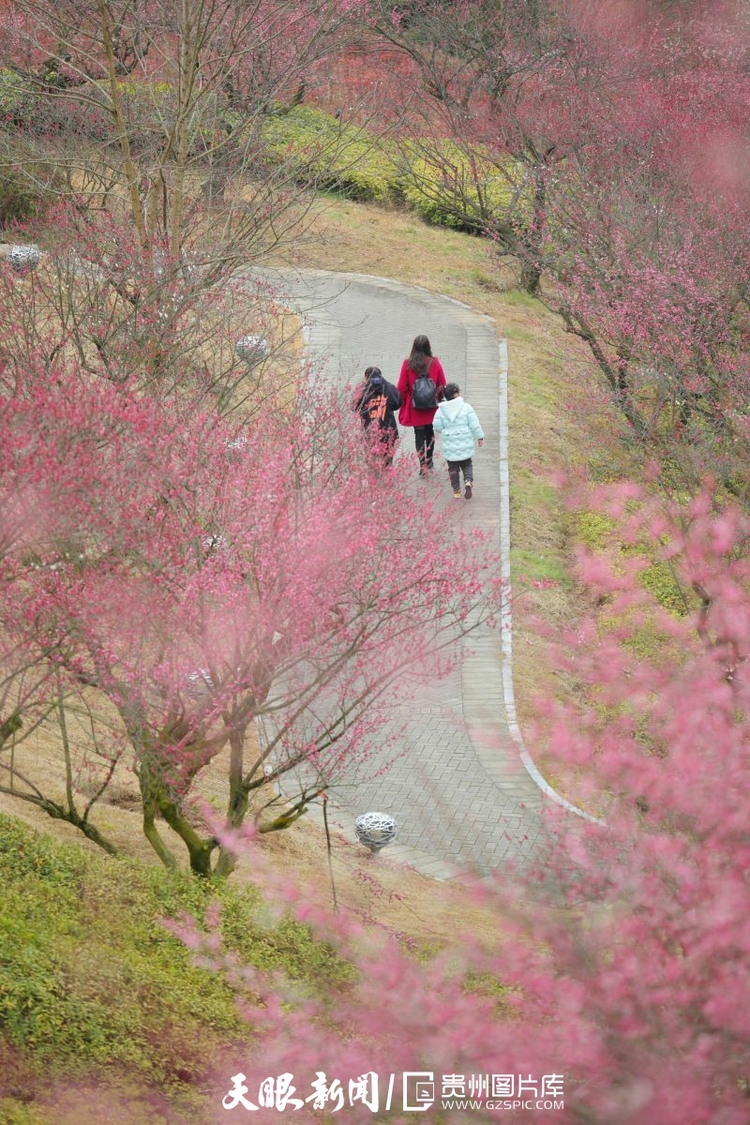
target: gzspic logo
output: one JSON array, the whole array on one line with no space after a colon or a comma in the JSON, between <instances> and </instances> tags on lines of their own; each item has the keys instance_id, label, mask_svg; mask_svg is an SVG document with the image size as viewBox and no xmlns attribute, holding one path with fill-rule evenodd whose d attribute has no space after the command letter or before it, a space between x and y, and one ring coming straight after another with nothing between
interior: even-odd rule
<instances>
[{"instance_id":1,"label":"gzspic logo","mask_svg":"<svg viewBox=\"0 0 750 1125\"><path fill-rule=\"evenodd\" d=\"M525 1110L551 1111L564 1109L564 1079L562 1075L553 1073L537 1077L530 1074L472 1074L467 1076L455 1074L442 1076L440 1106L444 1109Z\"/></svg>"},{"instance_id":2,"label":"gzspic logo","mask_svg":"<svg viewBox=\"0 0 750 1125\"><path fill-rule=\"evenodd\" d=\"M403 1111L424 1112L434 1105L439 1105L440 1109L527 1110L542 1111L564 1109L564 1077L558 1074L548 1074L537 1077L527 1074L461 1074L455 1073L436 1075L432 1072L403 1072Z\"/></svg>"},{"instance_id":3,"label":"gzspic logo","mask_svg":"<svg viewBox=\"0 0 750 1125\"><path fill-rule=\"evenodd\" d=\"M484 1074L437 1073L433 1071L408 1071L382 1074L370 1071L346 1081L317 1070L315 1076L297 1080L290 1071L251 1082L242 1071L231 1077L231 1087L221 1102L226 1111L241 1110L256 1112L261 1108L294 1113L302 1108L338 1113L348 1109L365 1108L373 1114L395 1110L411 1113L426 1113L433 1108L442 1112L447 1110L532 1111L536 1113L564 1109L564 1077L554 1073L538 1076L502 1073Z\"/></svg>"}]
</instances>

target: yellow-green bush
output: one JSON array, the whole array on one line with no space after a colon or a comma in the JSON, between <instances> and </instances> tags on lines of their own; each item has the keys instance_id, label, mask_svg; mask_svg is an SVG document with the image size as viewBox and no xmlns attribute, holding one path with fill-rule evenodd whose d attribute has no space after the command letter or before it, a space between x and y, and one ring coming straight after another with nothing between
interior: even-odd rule
<instances>
[{"instance_id":1,"label":"yellow-green bush","mask_svg":"<svg viewBox=\"0 0 750 1125\"><path fill-rule=\"evenodd\" d=\"M31 178L24 175L20 168L0 167L0 229L27 222L41 212L48 201L41 189L35 186Z\"/></svg>"},{"instance_id":2,"label":"yellow-green bush","mask_svg":"<svg viewBox=\"0 0 750 1125\"><path fill-rule=\"evenodd\" d=\"M528 197L523 166L511 160L502 162L491 160L482 149L465 150L447 139L428 146L423 143L401 162L400 179L402 193L407 202L429 223L481 233L498 222L521 222L528 217Z\"/></svg>"},{"instance_id":3,"label":"yellow-green bush","mask_svg":"<svg viewBox=\"0 0 750 1125\"><path fill-rule=\"evenodd\" d=\"M63 185L62 180L52 163L42 162L31 148L14 136L5 136L0 147L0 231L44 216L45 212L54 204Z\"/></svg>"},{"instance_id":4,"label":"yellow-green bush","mask_svg":"<svg viewBox=\"0 0 750 1125\"><path fill-rule=\"evenodd\" d=\"M0 1125L41 1125L41 1119L33 1109L12 1097L0 1097Z\"/></svg>"},{"instance_id":5,"label":"yellow-green bush","mask_svg":"<svg viewBox=\"0 0 750 1125\"><path fill-rule=\"evenodd\" d=\"M288 112L270 116L264 126L263 133L267 154L274 163L289 163L298 180L314 187L338 191L358 201L392 202L398 189L395 165L378 140L360 128L340 123L336 118L307 106L299 106Z\"/></svg>"},{"instance_id":6,"label":"yellow-green bush","mask_svg":"<svg viewBox=\"0 0 750 1125\"><path fill-rule=\"evenodd\" d=\"M29 86L18 74L0 67L0 118L13 113L23 100L31 96L31 91Z\"/></svg>"},{"instance_id":7,"label":"yellow-green bush","mask_svg":"<svg viewBox=\"0 0 750 1125\"><path fill-rule=\"evenodd\" d=\"M677 616L684 616L688 611L683 593L675 577L672 567L664 559L652 563L642 571L639 577L640 584L651 593L662 607Z\"/></svg>"},{"instance_id":8,"label":"yellow-green bush","mask_svg":"<svg viewBox=\"0 0 750 1125\"><path fill-rule=\"evenodd\" d=\"M404 201L429 223L480 233L498 222L523 222L528 212L528 198L522 166L510 160L503 164L491 161L481 149L466 151L449 140L398 147L373 136L366 129L343 123L318 109L302 106L269 117L262 130L268 158L275 163L288 162L299 181L314 187L338 191L356 200L389 203Z\"/></svg>"},{"instance_id":9,"label":"yellow-green bush","mask_svg":"<svg viewBox=\"0 0 750 1125\"><path fill-rule=\"evenodd\" d=\"M600 551L607 545L616 527L615 521L601 513L590 511L580 511L577 516L577 536L591 551Z\"/></svg>"}]
</instances>

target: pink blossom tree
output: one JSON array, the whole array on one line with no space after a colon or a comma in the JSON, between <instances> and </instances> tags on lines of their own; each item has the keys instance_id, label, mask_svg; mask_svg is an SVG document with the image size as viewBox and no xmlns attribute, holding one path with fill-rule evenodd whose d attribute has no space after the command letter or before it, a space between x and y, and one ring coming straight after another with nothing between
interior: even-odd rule
<instances>
[{"instance_id":1,"label":"pink blossom tree","mask_svg":"<svg viewBox=\"0 0 750 1125\"><path fill-rule=\"evenodd\" d=\"M14 0L2 9L12 55L2 61L25 82L19 123L32 139L37 132L48 154L56 151L60 165L68 169L71 191L111 205L122 195L144 255L164 245L171 261L179 263L187 234L199 225L212 249L204 255L209 274L226 272L295 228L288 171L275 175L266 161L260 127L266 114L283 111L338 48L356 4L339 0L268 0L246 7L231 0L195 9L156 2L132 4L115 2L75 4Z\"/></svg>"},{"instance_id":2,"label":"pink blossom tree","mask_svg":"<svg viewBox=\"0 0 750 1125\"><path fill-rule=\"evenodd\" d=\"M142 794L145 833L165 863L177 862L156 824L162 818L187 847L193 870L227 872L232 863L206 825L194 788L203 770L221 768L225 778L228 827L238 828L250 811L263 832L286 826L367 750L369 741L382 725L407 670L441 671L462 636L495 611L502 591L493 577L493 554L478 537L462 533L437 517L430 556L423 551L425 505L396 493L390 475L375 476L355 417L332 410L326 391L306 389L304 412L294 412L269 396L263 413L247 422L227 422L188 398L157 399L130 383L93 380L72 361L40 362L19 386L17 368L7 383L5 496L25 513L25 532L4 561L15 596L3 616L9 638L105 702L119 716L118 757L125 740ZM259 722L266 728L257 746L249 733ZM287 777L283 802L273 786Z\"/></svg>"},{"instance_id":3,"label":"pink blossom tree","mask_svg":"<svg viewBox=\"0 0 750 1125\"><path fill-rule=\"evenodd\" d=\"M270 880L265 893L306 921L356 967L354 979L328 997L301 996L222 955L218 917L206 929L185 925L180 930L204 963L226 973L256 1034L251 1055L231 1060L235 1069L216 1076L217 1095L236 1116L244 1116L251 1101L264 1121L283 1092L299 1100L298 1114L346 1103L353 1120L372 1119L373 1108L360 1102L361 1083L377 1074L382 1114L392 1074L396 1079L391 1113L400 1116L402 1071L419 1072L429 1087L421 1104L429 1120L463 1109L467 1120L493 1120L501 1102L520 1120L557 1102L556 1120L611 1125L742 1123L747 1119L748 951L750 944L746 795L748 778L747 671L748 564L742 546L748 522L737 510L716 511L708 493L686 509L655 504L632 488L598 502L620 525L624 540L648 553L581 558L581 574L596 599L606 598L621 628L599 638L587 625L565 643L564 655L598 694L599 707L587 717L559 712L555 742L563 759L584 762L593 784L608 794L607 827L558 822L560 862L558 877L547 867L535 888L499 885L483 898L487 909L495 908L502 940L493 952L466 935L458 954L454 942L426 961L340 917L329 918L303 893L281 899ZM685 594L685 610L679 617L660 610L636 579L657 541L667 544L665 556ZM663 638L662 654L641 660L632 640L645 623ZM485 1075L499 1080L493 1094L478 1081ZM536 895L546 885L557 888L551 902Z\"/></svg>"},{"instance_id":4,"label":"pink blossom tree","mask_svg":"<svg viewBox=\"0 0 750 1125\"><path fill-rule=\"evenodd\" d=\"M584 126L592 98L600 94L604 72L600 59L595 57L585 36L576 36L566 4L535 2L433 4L419 1L400 8L374 4L374 33L412 63L406 83L422 91L422 113L415 115L414 130L431 174L422 188L452 199L445 208L448 222L491 237L503 253L518 258L521 286L534 296L539 290L544 263L543 249L548 190ZM445 137L451 137L454 147L446 147Z\"/></svg>"},{"instance_id":5,"label":"pink blossom tree","mask_svg":"<svg viewBox=\"0 0 750 1125\"><path fill-rule=\"evenodd\" d=\"M499 249L519 258L523 287L543 298L586 345L632 435L674 472L669 486L695 493L708 466L734 495L743 497L747 401L745 281L747 178L740 154L746 150L748 84L744 66L742 12L734 5L628 3L616 6L575 4L417 5L379 14L376 27L388 43L411 59L411 82L422 84L430 107L424 143L434 149L432 164L447 185L474 171L472 192L453 191L458 219L493 236ZM463 163L434 144L435 131L451 136L464 154ZM489 191L493 175L506 191Z\"/></svg>"},{"instance_id":6,"label":"pink blossom tree","mask_svg":"<svg viewBox=\"0 0 750 1125\"><path fill-rule=\"evenodd\" d=\"M569 329L585 340L618 405L639 436L673 457L678 446L684 481L694 491L708 464L736 491L737 469L728 467L744 441L741 417L748 390L743 363L745 325L741 260L744 242L745 182L728 153L743 144L748 92L738 55L738 26L723 12L720 20L704 13L690 22L672 18L615 28L599 26L599 36L613 30L620 48L611 54L610 71L620 55L633 56L628 95L611 98L582 134L561 172L559 189L550 195L545 235L550 272L546 298L561 312Z\"/></svg>"},{"instance_id":7,"label":"pink blossom tree","mask_svg":"<svg viewBox=\"0 0 750 1125\"><path fill-rule=\"evenodd\" d=\"M2 352L7 366L23 382L26 367L46 361L52 373L61 356L75 363L83 375L124 386L135 381L140 388L163 401L175 396L223 415L239 412L248 417L259 385L272 381L274 393L280 393L283 383L291 397L300 366L299 323L285 312L282 295L269 281L234 278L209 287L197 255L188 264L171 262L166 247L155 247L154 258L144 257L131 225L105 211L91 211L82 227L71 214L70 206L57 206L39 235L46 247L40 268L19 277L8 266L0 272L0 328L3 338ZM237 341L249 333L264 341L263 353L251 370L237 353Z\"/></svg>"},{"instance_id":8,"label":"pink blossom tree","mask_svg":"<svg viewBox=\"0 0 750 1125\"><path fill-rule=\"evenodd\" d=\"M265 126L270 116L287 113L349 37L356 4L339 0L264 0L247 7L232 0L197 8L157 2L60 4L15 0L0 8L0 67L8 78L0 91L0 148L3 162L31 195L58 199L61 213L10 232L8 237L36 238L47 250L59 251L56 305L77 338L87 337L80 360L118 371L134 348L149 358L153 378L173 386L182 355L190 354L190 367L202 365L201 349L195 346L195 322L206 324L204 302L218 309L221 291L238 268L287 251L306 229L315 195L298 187L300 154L269 153ZM96 273L81 270L81 258L94 263Z\"/></svg>"}]
</instances>

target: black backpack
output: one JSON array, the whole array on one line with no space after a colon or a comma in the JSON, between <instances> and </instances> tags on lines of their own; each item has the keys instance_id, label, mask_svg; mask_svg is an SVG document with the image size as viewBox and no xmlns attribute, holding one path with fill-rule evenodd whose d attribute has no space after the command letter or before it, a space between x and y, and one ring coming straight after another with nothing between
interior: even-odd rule
<instances>
[{"instance_id":1,"label":"black backpack","mask_svg":"<svg viewBox=\"0 0 750 1125\"><path fill-rule=\"evenodd\" d=\"M413 386L412 397L412 406L417 410L431 410L437 408L437 387L435 382L430 376L428 372L418 375Z\"/></svg>"}]
</instances>

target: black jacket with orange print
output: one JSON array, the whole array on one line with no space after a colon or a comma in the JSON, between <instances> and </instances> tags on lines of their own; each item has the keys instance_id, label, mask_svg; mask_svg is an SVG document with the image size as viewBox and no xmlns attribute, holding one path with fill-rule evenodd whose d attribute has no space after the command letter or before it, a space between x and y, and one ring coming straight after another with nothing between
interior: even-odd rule
<instances>
[{"instance_id":1,"label":"black jacket with orange print","mask_svg":"<svg viewBox=\"0 0 750 1125\"><path fill-rule=\"evenodd\" d=\"M401 395L395 386L379 375L368 379L357 389L354 401L354 409L358 414L366 430L375 423L381 430L399 432L394 412L401 404Z\"/></svg>"}]
</instances>

